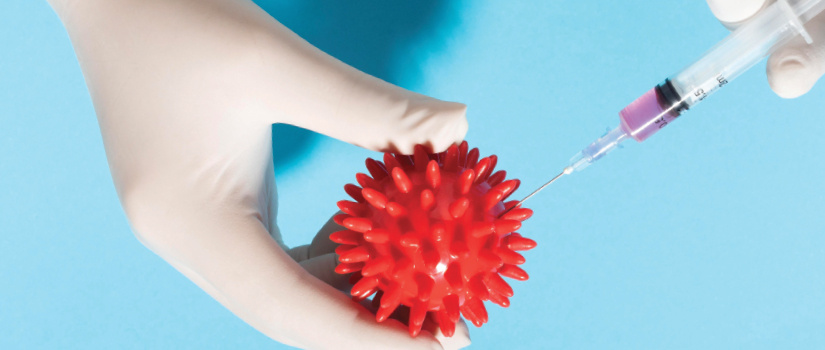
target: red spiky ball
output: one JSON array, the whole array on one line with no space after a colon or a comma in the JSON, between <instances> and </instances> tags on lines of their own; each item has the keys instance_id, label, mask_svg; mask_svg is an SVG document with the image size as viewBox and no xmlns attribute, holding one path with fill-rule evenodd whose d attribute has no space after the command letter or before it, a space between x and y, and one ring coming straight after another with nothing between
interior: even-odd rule
<instances>
[{"instance_id":1,"label":"red spiky ball","mask_svg":"<svg viewBox=\"0 0 825 350\"><path fill-rule=\"evenodd\" d=\"M483 301L490 301L507 308L514 291L501 276L524 281L529 275L516 265L525 263L525 258L515 251L532 249L537 243L515 232L532 213L531 209L515 208L502 215L506 208L516 205L515 201L502 203L520 185L517 179L505 181L506 171L493 172L497 159L495 155L480 159L477 147L468 152L467 142L459 146L454 145L443 153L429 154L419 145L412 156L384 154L384 163L368 158L365 164L371 176L361 173L355 175L360 187L353 184L346 185L345 190L355 201L340 201L337 206L345 213L335 217L335 221L348 229L330 234L331 240L342 245L336 249L340 262L335 271L342 274L353 273L351 295L358 301L377 293L373 301L381 303L375 318L380 322L386 320L400 304L410 307L409 328L411 336L419 334L427 314L431 313L444 335L451 336L461 314L478 327L487 322L488 316Z\"/></svg>"}]
</instances>

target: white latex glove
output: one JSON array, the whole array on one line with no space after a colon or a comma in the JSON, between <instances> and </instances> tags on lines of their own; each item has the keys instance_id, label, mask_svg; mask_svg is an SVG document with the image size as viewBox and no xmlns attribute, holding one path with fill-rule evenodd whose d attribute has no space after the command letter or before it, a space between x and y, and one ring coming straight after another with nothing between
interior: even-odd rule
<instances>
[{"instance_id":1,"label":"white latex glove","mask_svg":"<svg viewBox=\"0 0 825 350\"><path fill-rule=\"evenodd\" d=\"M805 26L813 40L813 45L808 45L803 38L799 36L773 54L769 59L767 65L768 82L773 90L780 96L784 98L796 98L810 91L817 81L825 72L825 13L821 13L808 22ZM774 2L774 0L707 0L708 5L716 17L729 29L734 29L740 24L752 17L757 13Z\"/></svg>"},{"instance_id":2,"label":"white latex glove","mask_svg":"<svg viewBox=\"0 0 825 350\"><path fill-rule=\"evenodd\" d=\"M467 129L464 105L429 98L392 85L362 73L315 49L248 0L49 0L68 30L94 103L112 175L120 200L138 239L243 320L271 338L292 346L317 349L422 349L459 348L470 344L466 326L460 324L453 338L445 340L437 331L410 338L406 327L393 319L379 325L369 311L332 286L346 287L345 279L335 274L336 257L327 235L338 228L329 222L312 244L290 250L283 245L275 221L277 204L272 165L271 123L289 123L377 151L396 149L410 154L415 143L429 144L438 152L463 139Z\"/></svg>"}]
</instances>

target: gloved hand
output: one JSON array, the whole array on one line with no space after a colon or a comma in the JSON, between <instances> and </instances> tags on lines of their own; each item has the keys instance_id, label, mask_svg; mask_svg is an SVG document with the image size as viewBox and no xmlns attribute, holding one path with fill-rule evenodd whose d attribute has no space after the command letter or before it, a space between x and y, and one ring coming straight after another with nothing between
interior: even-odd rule
<instances>
[{"instance_id":1,"label":"gloved hand","mask_svg":"<svg viewBox=\"0 0 825 350\"><path fill-rule=\"evenodd\" d=\"M416 349L459 348L470 344L466 326L460 324L453 339L446 339L436 331L411 339L405 326L394 320L377 324L372 313L332 286L345 288L346 280L332 272L336 264L335 245L326 237L338 227L328 222L311 245L289 249L282 243L276 220L277 204L271 153L271 123L289 123L376 151L396 150L410 154L417 143L428 144L437 152L464 138L467 128L465 105L437 100L405 90L362 73L315 49L248 0L49 0L68 30L94 103L113 179L123 207L138 239L243 320L275 340L303 348Z\"/></svg>"},{"instance_id":2,"label":"gloved hand","mask_svg":"<svg viewBox=\"0 0 825 350\"><path fill-rule=\"evenodd\" d=\"M767 65L768 82L773 90L780 96L784 98L793 98L798 97L808 92L825 72L825 12L810 20L805 26L814 41L812 45L807 44L801 36L796 38L791 42L774 53L769 59ZM774 0L707 0L708 5L716 17L729 29L733 29L766 7L775 2Z\"/></svg>"}]
</instances>

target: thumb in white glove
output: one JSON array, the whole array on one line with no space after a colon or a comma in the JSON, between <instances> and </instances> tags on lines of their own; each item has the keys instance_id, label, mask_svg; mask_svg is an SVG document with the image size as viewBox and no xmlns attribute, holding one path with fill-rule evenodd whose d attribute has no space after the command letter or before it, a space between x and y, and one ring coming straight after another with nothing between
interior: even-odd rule
<instances>
[{"instance_id":1,"label":"thumb in white glove","mask_svg":"<svg viewBox=\"0 0 825 350\"><path fill-rule=\"evenodd\" d=\"M796 98L808 92L825 73L825 11L808 22L805 26L814 42L809 46L801 36L796 37L789 43L775 52L769 59L767 65L768 82L776 94L784 98ZM734 29L774 2L774 0L707 0L708 5L716 17L729 29Z\"/></svg>"}]
</instances>

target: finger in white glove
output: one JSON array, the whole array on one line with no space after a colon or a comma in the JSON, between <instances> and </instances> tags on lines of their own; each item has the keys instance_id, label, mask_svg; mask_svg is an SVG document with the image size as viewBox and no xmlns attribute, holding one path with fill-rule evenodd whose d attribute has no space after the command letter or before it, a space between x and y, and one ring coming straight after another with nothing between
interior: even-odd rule
<instances>
[{"instance_id":1,"label":"finger in white glove","mask_svg":"<svg viewBox=\"0 0 825 350\"><path fill-rule=\"evenodd\" d=\"M825 13L821 13L816 17L810 20L805 27L813 40L813 44L807 44L801 36L794 38L791 42L777 50L769 59L767 65L768 82L776 94L784 98L796 98L810 91L816 83L825 73ZM729 29L734 29L774 2L773 0L707 0L708 5L716 17Z\"/></svg>"}]
</instances>

